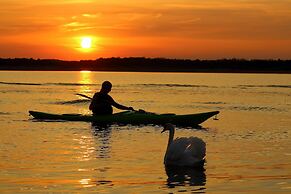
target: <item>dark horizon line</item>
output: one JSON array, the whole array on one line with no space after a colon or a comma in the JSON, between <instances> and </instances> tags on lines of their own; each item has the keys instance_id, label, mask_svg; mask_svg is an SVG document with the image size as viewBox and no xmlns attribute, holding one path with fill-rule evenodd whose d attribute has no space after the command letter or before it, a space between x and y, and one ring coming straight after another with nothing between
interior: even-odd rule
<instances>
[{"instance_id":1,"label":"dark horizon line","mask_svg":"<svg viewBox=\"0 0 291 194\"><path fill-rule=\"evenodd\" d=\"M135 56L130 56L126 57L118 56L113 56L111 57L99 57L95 59L90 59L70 60L53 58L44 58L24 57L0 57L0 60L7 59L19 59L38 60L48 60L70 62L92 61L94 61L100 59L147 59L151 60L152 59L179 60L187 60L194 61L198 60L203 61L210 61L229 60L239 60L250 61L254 60L271 61L275 61L279 60L280 61L291 61L291 56L290 59L274 58L247 58L231 57L227 58L227 57L218 58L214 59L200 58L177 58L159 57L155 57Z\"/></svg>"},{"instance_id":2,"label":"dark horizon line","mask_svg":"<svg viewBox=\"0 0 291 194\"><path fill-rule=\"evenodd\" d=\"M156 58L134 57L126 57L122 58L118 57L113 57L109 58L98 58L94 60L67 61L56 59L44 59L22 58L0 58L0 70L25 70L34 71L38 70L43 71L79 71L83 70L96 71L117 71L140 72L202 72L225 73L227 72L232 73L291 73L291 60L271 59L238 59L234 58L230 59L205 60L197 59L193 60L189 59L178 59Z\"/></svg>"}]
</instances>

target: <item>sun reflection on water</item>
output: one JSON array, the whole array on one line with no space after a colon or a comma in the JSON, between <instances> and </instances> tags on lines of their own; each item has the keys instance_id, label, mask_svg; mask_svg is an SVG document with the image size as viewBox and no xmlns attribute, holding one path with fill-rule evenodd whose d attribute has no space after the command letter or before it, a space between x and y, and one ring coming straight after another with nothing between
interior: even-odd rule
<instances>
[{"instance_id":1,"label":"sun reflection on water","mask_svg":"<svg viewBox=\"0 0 291 194\"><path fill-rule=\"evenodd\" d=\"M83 70L79 72L79 79L78 83L80 84L78 88L78 93L81 94L91 97L92 97L92 85L93 87L92 75L91 71L85 70ZM80 113L84 114L88 114L92 113L87 109L89 108L82 107L79 111ZM82 101L83 99L84 101L84 97L80 97ZM87 98L86 100L88 100Z\"/></svg>"},{"instance_id":2,"label":"sun reflection on water","mask_svg":"<svg viewBox=\"0 0 291 194\"><path fill-rule=\"evenodd\" d=\"M76 149L79 149L80 155L76 158L80 161L88 161L94 158L95 158L96 147L95 149L94 144L92 137L84 136L79 137L81 138L77 138L73 140L78 141L79 145Z\"/></svg>"},{"instance_id":3,"label":"sun reflection on water","mask_svg":"<svg viewBox=\"0 0 291 194\"><path fill-rule=\"evenodd\" d=\"M90 178L87 178L79 180L79 183L84 187L92 187L96 185L92 184L92 180Z\"/></svg>"},{"instance_id":4,"label":"sun reflection on water","mask_svg":"<svg viewBox=\"0 0 291 194\"><path fill-rule=\"evenodd\" d=\"M91 88L93 83L92 79L92 75L91 71L85 70L81 70L79 76L80 76L79 81L80 86L79 93L83 93L84 94L93 92Z\"/></svg>"}]
</instances>

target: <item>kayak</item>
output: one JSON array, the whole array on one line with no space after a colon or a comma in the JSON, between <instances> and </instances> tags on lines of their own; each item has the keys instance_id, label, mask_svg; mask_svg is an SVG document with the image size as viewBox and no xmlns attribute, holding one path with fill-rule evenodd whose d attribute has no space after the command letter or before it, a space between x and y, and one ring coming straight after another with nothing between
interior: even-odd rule
<instances>
[{"instance_id":1,"label":"kayak","mask_svg":"<svg viewBox=\"0 0 291 194\"><path fill-rule=\"evenodd\" d=\"M126 111L109 115L97 115L99 116L94 115L70 114L56 114L34 111L28 111L33 118L41 120L53 120L76 121L81 121L92 122L96 124L110 124L114 123L121 124L130 124L134 125L147 124L153 124L162 125L167 123L171 123L178 126L196 126L219 113L219 111L206 112L202 113L190 114L181 115L171 114L159 114L143 112L133 111Z\"/></svg>"}]
</instances>

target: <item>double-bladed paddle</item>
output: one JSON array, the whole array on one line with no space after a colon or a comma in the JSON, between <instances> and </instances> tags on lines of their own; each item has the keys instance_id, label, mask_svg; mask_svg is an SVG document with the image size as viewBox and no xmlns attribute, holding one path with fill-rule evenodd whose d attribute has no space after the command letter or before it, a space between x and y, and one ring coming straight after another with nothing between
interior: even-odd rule
<instances>
[{"instance_id":1,"label":"double-bladed paddle","mask_svg":"<svg viewBox=\"0 0 291 194\"><path fill-rule=\"evenodd\" d=\"M92 97L90 97L86 95L78 93L75 95L78 95L88 99L91 99L92 101Z\"/></svg>"}]
</instances>

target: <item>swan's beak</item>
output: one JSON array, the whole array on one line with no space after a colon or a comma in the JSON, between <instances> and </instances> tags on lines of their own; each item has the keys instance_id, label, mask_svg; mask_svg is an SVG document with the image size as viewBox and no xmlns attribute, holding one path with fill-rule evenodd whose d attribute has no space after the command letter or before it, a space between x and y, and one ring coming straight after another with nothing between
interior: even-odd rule
<instances>
[{"instance_id":1,"label":"swan's beak","mask_svg":"<svg viewBox=\"0 0 291 194\"><path fill-rule=\"evenodd\" d=\"M160 132L162 133L166 131L166 129L164 129Z\"/></svg>"}]
</instances>

